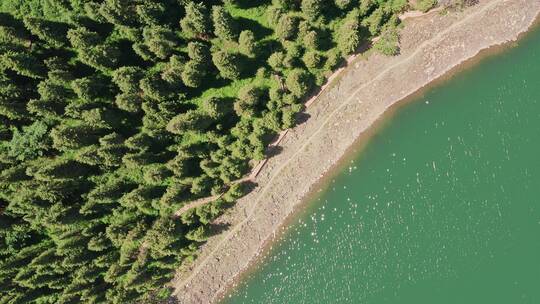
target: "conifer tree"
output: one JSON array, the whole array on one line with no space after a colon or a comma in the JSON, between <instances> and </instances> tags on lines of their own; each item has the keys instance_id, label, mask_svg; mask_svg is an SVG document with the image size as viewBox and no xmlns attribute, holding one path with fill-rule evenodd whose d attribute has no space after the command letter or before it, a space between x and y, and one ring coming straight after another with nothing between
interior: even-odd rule
<instances>
[{"instance_id":1,"label":"conifer tree","mask_svg":"<svg viewBox=\"0 0 540 304\"><path fill-rule=\"evenodd\" d=\"M243 88L239 91L238 98L234 105L235 112L240 116L253 116L257 113L256 109L261 101L262 91L258 88L252 86L248 86Z\"/></svg>"},{"instance_id":2,"label":"conifer tree","mask_svg":"<svg viewBox=\"0 0 540 304\"><path fill-rule=\"evenodd\" d=\"M299 98L304 96L310 88L310 75L304 71L299 69L295 69L289 73L286 79L286 85L289 91Z\"/></svg>"},{"instance_id":3,"label":"conifer tree","mask_svg":"<svg viewBox=\"0 0 540 304\"><path fill-rule=\"evenodd\" d=\"M142 78L143 72L139 67L133 66L123 66L113 72L112 77L113 82L117 85L122 92L127 93L136 93L139 89L139 82Z\"/></svg>"},{"instance_id":4,"label":"conifer tree","mask_svg":"<svg viewBox=\"0 0 540 304\"><path fill-rule=\"evenodd\" d=\"M341 26L338 31L338 46L342 53L347 55L352 53L356 51L359 46L361 41L360 32L360 25L358 13L357 11L353 11L348 14L344 22Z\"/></svg>"},{"instance_id":5,"label":"conifer tree","mask_svg":"<svg viewBox=\"0 0 540 304\"><path fill-rule=\"evenodd\" d=\"M214 64L218 69L222 77L229 79L235 80L240 78L241 74L241 65L240 60L237 54L226 52L228 51L218 51L212 55L212 60Z\"/></svg>"},{"instance_id":6,"label":"conifer tree","mask_svg":"<svg viewBox=\"0 0 540 304\"><path fill-rule=\"evenodd\" d=\"M204 75L204 70L205 70L203 65L197 62L192 60L185 65L181 74L181 78L184 84L189 87L197 88L202 84Z\"/></svg>"},{"instance_id":7,"label":"conifer tree","mask_svg":"<svg viewBox=\"0 0 540 304\"><path fill-rule=\"evenodd\" d=\"M247 30L240 32L239 39L239 51L245 55L249 57L255 57L257 52L257 48L256 41L255 37L252 31Z\"/></svg>"},{"instance_id":8,"label":"conifer tree","mask_svg":"<svg viewBox=\"0 0 540 304\"><path fill-rule=\"evenodd\" d=\"M40 18L30 17L23 18L25 26L32 34L37 36L44 41L51 45L55 47L62 47L68 43L67 34L69 28L68 25L62 23L45 20Z\"/></svg>"},{"instance_id":9,"label":"conifer tree","mask_svg":"<svg viewBox=\"0 0 540 304\"><path fill-rule=\"evenodd\" d=\"M209 34L211 29L209 15L207 7L201 2L188 2L185 8L185 16L180 22L181 27L182 31L189 35L196 37L205 37Z\"/></svg>"},{"instance_id":10,"label":"conifer tree","mask_svg":"<svg viewBox=\"0 0 540 304\"><path fill-rule=\"evenodd\" d=\"M296 36L297 31L298 21L296 17L289 15L285 14L280 17L275 29L276 33L280 39L285 40L290 40Z\"/></svg>"},{"instance_id":11,"label":"conifer tree","mask_svg":"<svg viewBox=\"0 0 540 304\"><path fill-rule=\"evenodd\" d=\"M302 12L307 19L313 21L317 19L322 13L324 9L324 0L302 0L301 4L301 8Z\"/></svg>"},{"instance_id":12,"label":"conifer tree","mask_svg":"<svg viewBox=\"0 0 540 304\"><path fill-rule=\"evenodd\" d=\"M207 63L210 58L209 47L203 43L201 42L196 41L192 41L188 43L188 55L190 59L196 62L203 64L207 64Z\"/></svg>"},{"instance_id":13,"label":"conifer tree","mask_svg":"<svg viewBox=\"0 0 540 304\"><path fill-rule=\"evenodd\" d=\"M170 30L164 27L158 26L153 26L151 27L147 27L143 29L143 34L144 42L147 46L149 51L153 53L157 57L161 59L165 59L169 57L173 52L177 44L176 39L174 33Z\"/></svg>"},{"instance_id":14,"label":"conifer tree","mask_svg":"<svg viewBox=\"0 0 540 304\"><path fill-rule=\"evenodd\" d=\"M212 16L214 28L214 33L218 38L231 41L235 40L237 33L237 27L234 20L230 14L225 10L223 6L212 6Z\"/></svg>"}]
</instances>

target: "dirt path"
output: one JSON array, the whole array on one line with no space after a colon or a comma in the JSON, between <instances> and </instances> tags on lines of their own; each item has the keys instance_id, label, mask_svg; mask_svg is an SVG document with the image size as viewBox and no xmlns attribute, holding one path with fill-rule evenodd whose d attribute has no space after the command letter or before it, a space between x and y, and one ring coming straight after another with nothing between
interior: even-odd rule
<instances>
[{"instance_id":1,"label":"dirt path","mask_svg":"<svg viewBox=\"0 0 540 304\"><path fill-rule=\"evenodd\" d=\"M530 26L540 9L540 0L484 0L477 6L469 9L463 13L456 12L444 16L437 14L413 19L403 29L401 43L401 55L392 58L373 54L368 60L360 60L351 66L337 85L324 92L307 112L310 117L306 122L292 129L282 142L283 152L269 160L256 179L260 186L238 202L231 212L218 219L216 223L231 226L225 233L213 237L203 246L201 255L192 268L180 272L175 283L175 293L180 303L212 303L233 281L234 277L244 270L257 255L264 244L300 202L316 181L335 164L357 137L369 127L387 108L430 82L465 60L474 56L482 49L514 39Z\"/></svg>"},{"instance_id":2,"label":"dirt path","mask_svg":"<svg viewBox=\"0 0 540 304\"><path fill-rule=\"evenodd\" d=\"M325 91L333 82L336 79L343 73L347 66L345 66L337 70L328 77L326 82L313 97L309 98L304 104L305 108L309 108ZM212 196L203 198L190 202L186 205L182 206L179 210L175 212L176 217L191 209L198 207L219 199L223 194ZM234 182L235 183L246 181L253 181L264 167L269 159L268 157L259 162L251 171L248 176ZM414 11L409 11L399 16L402 21L408 19L421 17L441 11L444 8L440 7L428 12ZM277 138L274 142L270 143L268 149L279 145L290 129L285 130L281 131ZM347 65L351 63L359 56L355 54L346 59ZM379 38L375 37L372 41L373 43Z\"/></svg>"}]
</instances>

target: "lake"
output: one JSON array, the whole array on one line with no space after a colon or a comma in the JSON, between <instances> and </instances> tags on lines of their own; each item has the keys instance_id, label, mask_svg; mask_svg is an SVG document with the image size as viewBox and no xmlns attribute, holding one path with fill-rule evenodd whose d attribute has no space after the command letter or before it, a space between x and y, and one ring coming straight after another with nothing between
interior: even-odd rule
<instances>
[{"instance_id":1,"label":"lake","mask_svg":"<svg viewBox=\"0 0 540 304\"><path fill-rule=\"evenodd\" d=\"M499 304L540 303L540 31L535 30L515 46L497 55L484 59L478 64L427 90L413 101L405 104L391 117L386 118L364 148L334 176L317 196L295 215L283 236L222 303L354 303L377 304L392 303L413 304L480 303Z\"/></svg>"}]
</instances>

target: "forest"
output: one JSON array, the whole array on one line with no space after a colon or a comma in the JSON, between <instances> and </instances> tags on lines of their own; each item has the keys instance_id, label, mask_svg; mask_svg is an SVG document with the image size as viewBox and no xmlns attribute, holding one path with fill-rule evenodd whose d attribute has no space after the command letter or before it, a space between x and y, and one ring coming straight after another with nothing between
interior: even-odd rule
<instances>
[{"instance_id":1,"label":"forest","mask_svg":"<svg viewBox=\"0 0 540 304\"><path fill-rule=\"evenodd\" d=\"M381 36L372 47L386 55L398 54L397 15L408 8L407 0L229 0L217 1L167 0L2 0L0 9L0 304L31 303L146 303L168 298L172 290L168 285L180 265L194 259L200 246L208 236L211 221L223 212L245 193L245 185L233 182L244 176L257 161L264 158L266 146L280 131L294 126L296 114L303 110L303 101L351 54L374 37ZM177 216L174 212L190 201L218 194L220 198ZM419 1L426 7L431 7L435 1Z\"/></svg>"}]
</instances>

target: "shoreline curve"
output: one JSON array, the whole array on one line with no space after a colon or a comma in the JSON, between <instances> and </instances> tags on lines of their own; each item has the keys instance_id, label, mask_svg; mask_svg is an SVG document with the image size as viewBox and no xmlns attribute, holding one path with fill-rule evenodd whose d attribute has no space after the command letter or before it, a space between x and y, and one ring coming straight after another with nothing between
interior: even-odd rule
<instances>
[{"instance_id":1,"label":"shoreline curve","mask_svg":"<svg viewBox=\"0 0 540 304\"><path fill-rule=\"evenodd\" d=\"M401 55L394 57L385 57L375 53L366 59L360 58L346 68L337 83L322 94L319 98L305 113L311 118L292 129L282 143L283 151L271 159L255 180L260 185L243 198L228 212L216 220L216 224L230 226L228 230L209 239L194 264L180 272L173 283L178 303L214 303L257 258L276 233L324 175L335 166L360 137L386 112L394 106L468 60L474 57L483 50L515 40L532 26L540 11L540 0L482 0L479 4L462 12L453 12L446 15L428 15L405 22L405 26L401 33Z\"/></svg>"}]
</instances>

